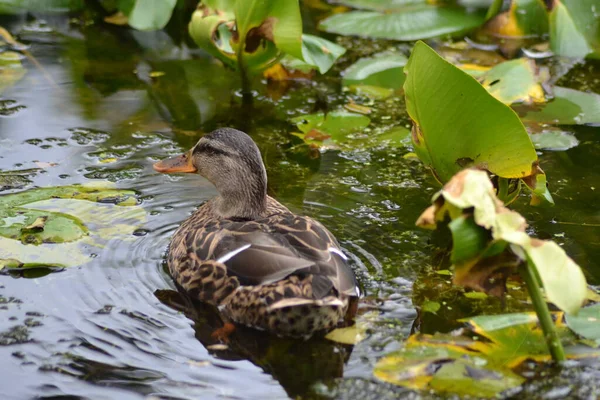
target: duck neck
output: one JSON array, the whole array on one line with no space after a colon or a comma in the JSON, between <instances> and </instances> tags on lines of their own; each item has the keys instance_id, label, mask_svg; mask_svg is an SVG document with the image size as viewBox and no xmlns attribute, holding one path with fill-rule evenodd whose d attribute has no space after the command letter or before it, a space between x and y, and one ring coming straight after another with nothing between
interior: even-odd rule
<instances>
[{"instance_id":1,"label":"duck neck","mask_svg":"<svg viewBox=\"0 0 600 400\"><path fill-rule=\"evenodd\" d=\"M257 218L263 215L266 209L267 201L267 190L266 171L263 177L233 179L229 180L226 185L221 185L217 188L219 195L215 200L215 210L221 218L230 218L253 219Z\"/></svg>"}]
</instances>

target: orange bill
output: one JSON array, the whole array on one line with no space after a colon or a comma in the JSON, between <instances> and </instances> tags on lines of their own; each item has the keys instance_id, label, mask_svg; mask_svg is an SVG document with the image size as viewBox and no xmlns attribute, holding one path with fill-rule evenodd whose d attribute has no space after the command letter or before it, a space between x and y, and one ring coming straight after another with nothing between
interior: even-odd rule
<instances>
[{"instance_id":1,"label":"orange bill","mask_svg":"<svg viewBox=\"0 0 600 400\"><path fill-rule=\"evenodd\" d=\"M158 162L153 165L154 170L161 173L192 173L197 171L197 168L192 164L191 150L181 155L162 160Z\"/></svg>"}]
</instances>

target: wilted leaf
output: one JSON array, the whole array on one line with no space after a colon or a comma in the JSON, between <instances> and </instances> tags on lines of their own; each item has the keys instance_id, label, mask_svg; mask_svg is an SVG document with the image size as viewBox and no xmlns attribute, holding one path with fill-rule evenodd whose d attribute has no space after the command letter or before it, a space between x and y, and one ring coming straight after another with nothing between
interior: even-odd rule
<instances>
[{"instance_id":1,"label":"wilted leaf","mask_svg":"<svg viewBox=\"0 0 600 400\"><path fill-rule=\"evenodd\" d=\"M497 198L492 184L485 172L469 169L458 173L432 198L433 206L427 209L417 222L423 227L434 227L436 223L442 223L450 218L449 226L453 235L453 247L452 260L455 265L454 283L499 296L505 292L505 283L508 275L515 272L518 265L526 261L538 271L548 300L567 313L576 313L586 299L587 293L587 285L582 271L566 254L562 248L555 243L531 238L525 233L526 223L524 218L516 212L508 210ZM509 252L507 244L511 245Z\"/></svg>"},{"instance_id":2,"label":"wilted leaf","mask_svg":"<svg viewBox=\"0 0 600 400\"><path fill-rule=\"evenodd\" d=\"M439 6L427 3L408 7L394 8L393 12L388 13L373 11L354 11L334 15L322 21L319 27L328 32L344 35L350 35L380 39L387 39L409 41L420 39L431 38L447 35L456 35L464 33L480 25L485 20L485 11L469 12L463 8L452 6Z\"/></svg>"},{"instance_id":3,"label":"wilted leaf","mask_svg":"<svg viewBox=\"0 0 600 400\"><path fill-rule=\"evenodd\" d=\"M408 113L414 122L413 139L415 151L424 164L430 167L441 182L447 182L452 176L463 168L471 166L486 170L502 178L525 178L539 175L537 154L521 121L514 111L493 97L472 77L446 61L423 42L418 42L415 46L405 70L407 77L404 86ZM538 190L547 191L545 187L540 186Z\"/></svg>"},{"instance_id":4,"label":"wilted leaf","mask_svg":"<svg viewBox=\"0 0 600 400\"><path fill-rule=\"evenodd\" d=\"M377 86L394 89L398 89L402 87L404 80L403 68L408 60L403 54L395 52L385 52L367 58L363 58L354 63L343 72L343 84L348 86L353 85L364 85Z\"/></svg>"}]
</instances>

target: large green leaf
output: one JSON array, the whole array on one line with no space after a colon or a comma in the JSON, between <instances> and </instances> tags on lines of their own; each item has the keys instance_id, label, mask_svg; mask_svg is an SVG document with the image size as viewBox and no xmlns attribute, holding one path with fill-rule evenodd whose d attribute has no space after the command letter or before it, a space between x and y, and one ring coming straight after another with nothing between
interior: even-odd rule
<instances>
[{"instance_id":1,"label":"large green leaf","mask_svg":"<svg viewBox=\"0 0 600 400\"><path fill-rule=\"evenodd\" d=\"M485 12L468 12L463 8L451 6L439 6L428 4L424 4L412 7L402 8L390 13L385 13L373 11L353 11L334 15L321 22L320 28L328 32L344 35L350 35L380 39L387 39L407 41L450 35L462 34L480 25L485 19Z\"/></svg>"},{"instance_id":2,"label":"large green leaf","mask_svg":"<svg viewBox=\"0 0 600 400\"><path fill-rule=\"evenodd\" d=\"M344 85L366 85L397 89L401 88L404 82L403 68L409 59L401 53L395 52L384 52L367 58L363 58L354 63L343 72L343 81Z\"/></svg>"},{"instance_id":3,"label":"large green leaf","mask_svg":"<svg viewBox=\"0 0 600 400\"><path fill-rule=\"evenodd\" d=\"M532 111L525 108L523 119L527 121L565 125L594 124L600 124L600 95L557 86L553 88L554 98L544 105L539 106L539 109Z\"/></svg>"},{"instance_id":4,"label":"large green leaf","mask_svg":"<svg viewBox=\"0 0 600 400\"><path fill-rule=\"evenodd\" d=\"M446 61L423 42L417 42L405 70L407 77L404 85L408 112L415 125L413 140L417 154L426 165L432 168L440 181L446 182L456 173L466 166L476 166L504 178L523 178L536 175L537 154L522 123L514 111L489 94L475 79Z\"/></svg>"},{"instance_id":5,"label":"large green leaf","mask_svg":"<svg viewBox=\"0 0 600 400\"><path fill-rule=\"evenodd\" d=\"M551 48L556 54L569 57L581 58L594 53L597 57L600 52L600 14L598 10L599 5L597 0L554 0L553 4L553 8L550 14L550 42Z\"/></svg>"}]
</instances>

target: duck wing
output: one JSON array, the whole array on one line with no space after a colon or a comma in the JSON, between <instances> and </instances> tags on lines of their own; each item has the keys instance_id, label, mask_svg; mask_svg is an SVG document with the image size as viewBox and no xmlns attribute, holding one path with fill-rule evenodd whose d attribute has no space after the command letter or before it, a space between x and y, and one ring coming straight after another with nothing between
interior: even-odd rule
<instances>
[{"instance_id":1,"label":"duck wing","mask_svg":"<svg viewBox=\"0 0 600 400\"><path fill-rule=\"evenodd\" d=\"M246 221L222 220L205 225L203 230L194 232L194 239L196 256L202 260L216 260L226 265L229 274L238 277L241 285L256 285L273 283L291 275L313 274L313 297L321 298L329 294L333 287L339 293L354 296L358 295L357 284L353 273L347 263L347 259L333 235L321 224L309 218L290 214L278 214L264 219Z\"/></svg>"}]
</instances>

